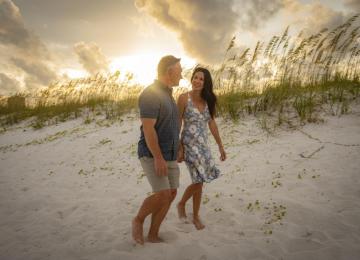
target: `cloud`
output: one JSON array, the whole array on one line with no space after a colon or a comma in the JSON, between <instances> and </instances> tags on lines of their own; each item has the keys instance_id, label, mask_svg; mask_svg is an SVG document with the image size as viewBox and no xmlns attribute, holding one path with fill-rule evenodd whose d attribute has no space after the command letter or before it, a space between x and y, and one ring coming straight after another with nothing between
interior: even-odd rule
<instances>
[{"instance_id":1,"label":"cloud","mask_svg":"<svg viewBox=\"0 0 360 260\"><path fill-rule=\"evenodd\" d=\"M227 46L235 32L238 15L233 9L233 1L203 0L196 1L186 0L182 1L174 0L163 0L159 1L153 0L136 0L135 4L139 11L145 12L156 19L160 23L177 34L183 45L186 52L191 56L199 58L202 62L217 62L221 60Z\"/></svg>"},{"instance_id":2,"label":"cloud","mask_svg":"<svg viewBox=\"0 0 360 260\"><path fill-rule=\"evenodd\" d=\"M344 5L348 7L353 11L356 12L360 12L360 1L358 0L343 0Z\"/></svg>"},{"instance_id":3,"label":"cloud","mask_svg":"<svg viewBox=\"0 0 360 260\"><path fill-rule=\"evenodd\" d=\"M74 49L78 57L79 62L80 62L87 71L91 74L95 74L99 72L104 72L108 71L109 62L105 56L102 52L99 46L98 46L94 43L89 43L79 42L74 45Z\"/></svg>"},{"instance_id":4,"label":"cloud","mask_svg":"<svg viewBox=\"0 0 360 260\"><path fill-rule=\"evenodd\" d=\"M346 18L349 18L345 14L340 11L337 11L326 5L318 1L308 4L304 4L296 0L285 0L285 11L287 11L290 18L289 24L294 25L298 25L299 29L303 29L306 33L310 34L319 32L321 29L326 28L331 29L345 22Z\"/></svg>"},{"instance_id":5,"label":"cloud","mask_svg":"<svg viewBox=\"0 0 360 260\"><path fill-rule=\"evenodd\" d=\"M202 62L211 63L216 63L222 60L226 49L231 39L239 30L246 31L252 31L262 27L265 23L279 12L284 5L284 0L260 0L246 1L204 0L195 1L185 0L181 1L173 0L163 0L159 1L153 0L136 0L135 4L138 10L145 12L156 19L160 23L170 30L176 32L186 52L190 55L197 58Z\"/></svg>"},{"instance_id":6,"label":"cloud","mask_svg":"<svg viewBox=\"0 0 360 260\"><path fill-rule=\"evenodd\" d=\"M313 1L305 2L298 0L241 0L236 1L214 0L202 0L196 1L184 0L180 1L174 0L136 0L135 4L138 10L146 13L154 18L161 24L172 31L176 33L184 48L187 53L205 63L216 63L222 60L225 50L233 35L237 35L237 39L236 44L246 42L251 44L255 44L257 40L266 39L271 37L270 33L282 33L273 28L283 24L283 28L278 28L283 31L289 24L291 29L298 31L304 29L306 34L311 34L319 31L324 28L333 28L345 22L349 15L338 10L332 9L330 5L320 1ZM343 0L350 7L354 9L359 7L360 1L356 0ZM256 40L247 39L252 35L257 36Z\"/></svg>"},{"instance_id":7,"label":"cloud","mask_svg":"<svg viewBox=\"0 0 360 260\"><path fill-rule=\"evenodd\" d=\"M343 23L345 18L344 17L343 13L339 11L336 11L328 7L327 7L320 3L315 3L311 5L310 5L308 9L309 11L309 15L305 20L307 28L308 29L313 31L314 30L318 31L319 30L323 28L333 28Z\"/></svg>"},{"instance_id":8,"label":"cloud","mask_svg":"<svg viewBox=\"0 0 360 260\"><path fill-rule=\"evenodd\" d=\"M22 51L22 52L32 56L36 56L44 58L49 58L49 53L46 47L34 33L28 30L25 26L19 9L12 1L8 0L0 0L0 44L7 45L11 45Z\"/></svg>"},{"instance_id":9,"label":"cloud","mask_svg":"<svg viewBox=\"0 0 360 260\"><path fill-rule=\"evenodd\" d=\"M32 76L33 76L35 81L42 85L48 85L53 79L57 77L57 76L50 67L50 66L43 61L39 60L35 60L20 58L13 58L12 60L13 64L20 68L28 74Z\"/></svg>"},{"instance_id":10,"label":"cloud","mask_svg":"<svg viewBox=\"0 0 360 260\"><path fill-rule=\"evenodd\" d=\"M238 3L237 7L237 11L240 16L240 26L245 30L252 30L257 29L261 26L265 24L267 20L268 20L277 14L284 6L284 0L253 0L251 1L242 1Z\"/></svg>"},{"instance_id":11,"label":"cloud","mask_svg":"<svg viewBox=\"0 0 360 260\"><path fill-rule=\"evenodd\" d=\"M134 16L132 17L131 18L132 22L136 25L137 33L138 31L138 36L144 38L154 38L155 36L154 28L152 26L152 22L150 17L148 16Z\"/></svg>"},{"instance_id":12,"label":"cloud","mask_svg":"<svg viewBox=\"0 0 360 260\"><path fill-rule=\"evenodd\" d=\"M19 91L20 91L20 82L15 79L12 78L6 74L2 73L0 73L0 89L7 95L13 94Z\"/></svg>"},{"instance_id":13,"label":"cloud","mask_svg":"<svg viewBox=\"0 0 360 260\"><path fill-rule=\"evenodd\" d=\"M54 66L51 55L46 46L35 33L26 28L19 8L10 0L0 0L0 47L2 53L7 52L3 56L11 70L18 73L22 73L22 75L17 75L26 78L32 78L32 88L48 85L53 80L57 80L57 75L53 68ZM7 91L4 87L0 85L0 90ZM2 78L7 82L11 82L3 76ZM26 84L24 88L29 88Z\"/></svg>"}]
</instances>

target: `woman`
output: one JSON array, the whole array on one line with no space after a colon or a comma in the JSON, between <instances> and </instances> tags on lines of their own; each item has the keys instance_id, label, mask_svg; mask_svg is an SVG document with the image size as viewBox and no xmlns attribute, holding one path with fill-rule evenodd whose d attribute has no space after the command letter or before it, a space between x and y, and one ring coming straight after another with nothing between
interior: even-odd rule
<instances>
[{"instance_id":1,"label":"woman","mask_svg":"<svg viewBox=\"0 0 360 260\"><path fill-rule=\"evenodd\" d=\"M187 187L180 202L177 204L179 219L186 219L185 203L192 197L193 199L193 223L198 230L205 228L199 217L199 211L201 202L202 190L204 181L208 183L219 177L220 171L216 167L211 155L211 151L207 142L208 137L207 132L207 124L218 145L221 156L221 161L225 160L226 156L214 117L215 117L216 96L213 92L213 85L210 73L207 69L198 66L194 71L191 78L192 90L179 96L178 101L178 106L180 118L180 126L184 120L183 129L181 135L181 142L178 157L178 162L185 161L193 183Z\"/></svg>"}]
</instances>

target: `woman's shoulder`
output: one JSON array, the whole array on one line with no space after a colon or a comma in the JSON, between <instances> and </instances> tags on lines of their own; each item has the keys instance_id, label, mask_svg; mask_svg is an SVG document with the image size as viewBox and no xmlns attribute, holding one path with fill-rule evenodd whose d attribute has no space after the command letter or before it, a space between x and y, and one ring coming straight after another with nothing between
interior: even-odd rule
<instances>
[{"instance_id":1,"label":"woman's shoulder","mask_svg":"<svg viewBox=\"0 0 360 260\"><path fill-rule=\"evenodd\" d=\"M186 92L181 94L180 94L178 98L179 103L180 102L184 102L187 101L189 93L190 92Z\"/></svg>"},{"instance_id":2,"label":"woman's shoulder","mask_svg":"<svg viewBox=\"0 0 360 260\"><path fill-rule=\"evenodd\" d=\"M180 97L186 98L190 95L190 91L186 91L188 92L183 92L185 93L180 94Z\"/></svg>"}]
</instances>

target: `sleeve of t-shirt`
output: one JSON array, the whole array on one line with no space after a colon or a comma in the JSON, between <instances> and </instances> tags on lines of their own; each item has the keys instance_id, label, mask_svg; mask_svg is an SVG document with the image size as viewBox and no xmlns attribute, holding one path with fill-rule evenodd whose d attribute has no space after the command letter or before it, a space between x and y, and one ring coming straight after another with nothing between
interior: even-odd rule
<instances>
[{"instance_id":1,"label":"sleeve of t-shirt","mask_svg":"<svg viewBox=\"0 0 360 260\"><path fill-rule=\"evenodd\" d=\"M155 119L158 117L160 109L160 102L158 97L151 91L145 91L140 95L139 100L140 119L141 118L151 118Z\"/></svg>"}]
</instances>

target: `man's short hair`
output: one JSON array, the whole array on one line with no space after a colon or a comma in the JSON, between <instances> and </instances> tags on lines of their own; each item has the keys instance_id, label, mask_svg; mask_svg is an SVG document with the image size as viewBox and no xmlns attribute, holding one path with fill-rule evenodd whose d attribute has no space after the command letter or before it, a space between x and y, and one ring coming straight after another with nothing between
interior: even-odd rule
<instances>
[{"instance_id":1,"label":"man's short hair","mask_svg":"<svg viewBox=\"0 0 360 260\"><path fill-rule=\"evenodd\" d=\"M168 68L180 61L180 58L177 58L172 55L168 55L161 58L158 64L157 70L158 72L158 76L162 76L163 75L167 72Z\"/></svg>"}]
</instances>

